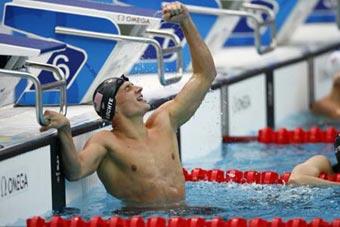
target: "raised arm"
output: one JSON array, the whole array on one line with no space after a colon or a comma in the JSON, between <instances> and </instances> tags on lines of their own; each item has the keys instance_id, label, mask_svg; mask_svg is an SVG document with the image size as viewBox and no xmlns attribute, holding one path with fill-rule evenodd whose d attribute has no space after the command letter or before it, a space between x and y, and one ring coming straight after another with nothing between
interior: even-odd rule
<instances>
[{"instance_id":1,"label":"raised arm","mask_svg":"<svg viewBox=\"0 0 340 227\"><path fill-rule=\"evenodd\" d=\"M216 71L212 56L208 48L200 36L193 23L186 7L178 2L168 4L163 7L163 19L170 22L175 22L180 24L190 49L192 61L193 74L189 80L175 98L175 99L165 104L164 105L163 110L168 111L173 127L177 128L186 122L195 112L201 103L209 89L216 75Z\"/></svg>"},{"instance_id":2,"label":"raised arm","mask_svg":"<svg viewBox=\"0 0 340 227\"><path fill-rule=\"evenodd\" d=\"M89 139L84 147L83 151L77 152L74 144L71 132L70 124L67 118L60 114L56 112L52 111L45 111L44 115L46 119L48 119L50 123L48 126L41 127L40 131L45 131L51 128L56 128L58 131L58 135L60 140L61 146L61 153L63 164L63 170L66 177L69 181L77 180L83 177L87 176L96 171L101 161L104 157L107 151L101 140L100 136L96 135Z\"/></svg>"}]
</instances>

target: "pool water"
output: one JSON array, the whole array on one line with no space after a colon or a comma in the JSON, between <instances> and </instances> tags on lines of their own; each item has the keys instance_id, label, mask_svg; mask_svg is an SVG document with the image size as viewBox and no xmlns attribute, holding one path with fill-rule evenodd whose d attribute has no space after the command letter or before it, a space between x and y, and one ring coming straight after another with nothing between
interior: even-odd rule
<instances>
[{"instance_id":1,"label":"pool water","mask_svg":"<svg viewBox=\"0 0 340 227\"><path fill-rule=\"evenodd\" d=\"M309 129L314 126L324 129L328 127L336 127L338 130L340 127L340 120L330 119L323 116L317 115L309 111L303 111L305 112L301 112L294 114L293 114L286 118L281 121L277 122L276 127L277 128L285 127L288 128L294 128L301 127L305 129Z\"/></svg>"},{"instance_id":2,"label":"pool water","mask_svg":"<svg viewBox=\"0 0 340 227\"><path fill-rule=\"evenodd\" d=\"M209 218L219 216L225 219L240 217L249 219L259 217L270 220L276 217L281 217L285 220L300 217L308 221L318 216L329 221L339 217L340 211L340 187L335 186L329 187L312 187L304 186L298 187L278 185L265 185L203 182L186 182L186 208L163 211L126 212L120 201L107 194L102 186L93 189L86 198L74 202L69 206L78 208L78 211L62 213L63 217L69 218L75 215L80 215L86 219L99 215L106 218L116 215L127 217L137 214L147 218L156 215L164 217L181 216L187 217L198 216ZM316 154L322 154L335 161L332 146L328 144L279 146L275 145L266 145L255 143L245 144L225 144L219 149L213 151L206 157L190 163L184 163L184 167L191 169L197 167L209 169L213 168L224 169L256 170L261 171L270 170L282 173L290 170L297 164Z\"/></svg>"},{"instance_id":3,"label":"pool water","mask_svg":"<svg viewBox=\"0 0 340 227\"><path fill-rule=\"evenodd\" d=\"M329 221L339 217L340 211L340 187L296 187L277 185L257 185L237 184L233 183L223 184L207 182L200 182L192 183L186 183L186 198L187 208L177 209L162 211L126 212L122 211L122 206L120 202L109 195L105 191L103 187L97 187L84 200L75 202L70 206L75 206L81 208L78 212L64 213L62 214L64 218L69 218L75 215L80 215L86 219L90 219L92 216L99 215L106 219L117 214L124 217L129 217L133 215L140 215L146 218L153 216L161 216L167 218L174 216L181 216L185 217L200 216L209 219L218 216L227 219L235 217L240 217L249 219L259 217L270 220L276 217L281 217L285 220L300 217L306 220L311 220L317 216Z\"/></svg>"},{"instance_id":4,"label":"pool water","mask_svg":"<svg viewBox=\"0 0 340 227\"><path fill-rule=\"evenodd\" d=\"M199 216L209 219L218 216L227 219L238 217L249 219L258 217L270 220L276 217L280 217L286 220L294 218L302 218L308 221L316 217L322 218L329 221L340 217L340 186L314 187L308 186L265 185L203 182L186 182L186 208L158 211L130 212L125 211L121 202L106 193L103 186L96 187L82 200L74 201L68 206L78 208L78 210L70 212L65 212L61 214L64 218L69 218L75 215L80 215L86 219L99 215L106 219L117 214L126 217L138 214L144 217L159 216L165 217L180 216L188 217ZM336 161L332 144L271 145L267 145L252 142L240 144L223 144L218 148L212 150L210 154L202 158L183 163L184 167L188 169L199 167L207 169L231 169L265 171L274 171L279 173L290 172L294 166L314 155L321 154L327 156L333 164ZM288 119L277 126L291 129L297 127L308 129L313 126L319 126L323 128L336 125L335 122L309 114L304 113ZM52 213L48 213L45 218L51 217Z\"/></svg>"},{"instance_id":5,"label":"pool water","mask_svg":"<svg viewBox=\"0 0 340 227\"><path fill-rule=\"evenodd\" d=\"M310 144L288 145L268 145L255 142L250 143L226 144L222 144L220 148L213 151L208 155L206 157L194 160L184 163L184 168L192 169L198 167L208 169L216 168L225 170L232 169L236 169L244 171L248 170L265 171L273 171L281 173L286 172L290 172L296 164L300 163L315 155L319 155L320 154L326 156L332 163L336 163L336 159L334 153L332 144Z\"/></svg>"}]
</instances>

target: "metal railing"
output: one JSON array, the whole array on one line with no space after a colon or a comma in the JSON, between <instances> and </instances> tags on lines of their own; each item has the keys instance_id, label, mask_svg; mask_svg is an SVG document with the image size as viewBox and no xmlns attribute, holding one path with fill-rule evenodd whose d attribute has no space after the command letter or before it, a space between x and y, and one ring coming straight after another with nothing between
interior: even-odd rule
<instances>
[{"instance_id":1,"label":"metal railing","mask_svg":"<svg viewBox=\"0 0 340 227\"><path fill-rule=\"evenodd\" d=\"M280 7L278 2L275 0L261 0L261 2L268 4L269 4L274 12L275 16L279 10ZM250 2L251 1L243 0L221 0L222 6L223 4L223 2L235 2L240 4L241 5L247 3L245 4L249 4ZM256 3L255 4L258 5L263 5L260 3L261 4ZM254 3L250 3L252 4Z\"/></svg>"},{"instance_id":2,"label":"metal railing","mask_svg":"<svg viewBox=\"0 0 340 227\"><path fill-rule=\"evenodd\" d=\"M49 121L44 117L43 112L43 107L42 94L44 90L49 90L55 88L59 88L60 92L60 108L59 112L65 116L67 111L66 94L66 80L63 73L57 66L41 63L29 61L26 61L25 66L28 67L37 68L48 71L53 73L57 76L58 80L57 81L41 85L41 84L37 77L36 77L30 73L21 71L10 70L0 69L0 75L2 74L6 76L17 77L26 79L31 81L35 88L35 101L36 117L37 121L40 125L45 126L49 124Z\"/></svg>"},{"instance_id":3,"label":"metal railing","mask_svg":"<svg viewBox=\"0 0 340 227\"><path fill-rule=\"evenodd\" d=\"M263 2L271 5L273 11L275 15L279 12L280 7L279 3L275 0L260 0ZM258 3L257 5L259 5Z\"/></svg>"},{"instance_id":4,"label":"metal railing","mask_svg":"<svg viewBox=\"0 0 340 227\"><path fill-rule=\"evenodd\" d=\"M157 37L168 38L172 41L173 41L175 45L174 46L163 49L162 50L164 55L175 53L176 53L177 57L176 66L176 76L170 78L166 80L171 82L169 83L174 83L179 81L181 79L184 72L183 54L182 49L181 42L178 36L170 31L161 30L153 29L148 29L147 28L146 33Z\"/></svg>"},{"instance_id":5,"label":"metal railing","mask_svg":"<svg viewBox=\"0 0 340 227\"><path fill-rule=\"evenodd\" d=\"M259 24L264 25L270 25L271 23L275 23L275 14L274 10L272 10L266 6L261 5L257 4L249 3L243 3L241 9L243 9L245 11L257 13L258 11L260 14L264 14L267 16L263 22Z\"/></svg>"},{"instance_id":6,"label":"metal railing","mask_svg":"<svg viewBox=\"0 0 340 227\"><path fill-rule=\"evenodd\" d=\"M195 13L208 15L223 16L231 16L246 17L252 20L255 26L254 30L255 36L255 45L258 53L263 54L267 53L273 50L277 45L276 39L275 16L274 12L270 8L260 5L252 4L248 3L244 3L243 6L245 8L254 10L261 11L267 15L268 20L260 21L254 14L244 11L233 10L221 9L205 7L190 5L186 5L190 13ZM261 27L268 26L270 27L271 40L269 45L265 47L262 45L261 36Z\"/></svg>"},{"instance_id":7,"label":"metal railing","mask_svg":"<svg viewBox=\"0 0 340 227\"><path fill-rule=\"evenodd\" d=\"M175 47L163 49L157 41L151 38L145 37L139 37L119 35L99 32L96 32L58 26L55 29L55 33L60 34L78 36L90 38L117 41L128 41L132 42L143 43L151 45L155 48L156 52L157 59L158 75L160 83L165 86L177 82L182 78L183 74L183 67L182 48L178 39L179 38L174 38L174 35L164 31L156 30L148 30L147 33L155 36L159 36L171 38L176 44ZM177 53L178 58L177 61L177 69L176 76L171 78L165 78L164 63L164 54Z\"/></svg>"}]
</instances>

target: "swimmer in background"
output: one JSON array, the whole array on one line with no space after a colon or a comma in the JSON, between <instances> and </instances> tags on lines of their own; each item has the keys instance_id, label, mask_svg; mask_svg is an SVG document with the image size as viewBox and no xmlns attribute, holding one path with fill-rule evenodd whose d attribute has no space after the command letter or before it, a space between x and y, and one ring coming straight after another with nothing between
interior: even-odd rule
<instances>
[{"instance_id":1,"label":"swimmer in background","mask_svg":"<svg viewBox=\"0 0 340 227\"><path fill-rule=\"evenodd\" d=\"M98 176L108 192L113 196L122 200L127 207L136 208L164 208L177 207L184 204L185 194L185 181L180 160L176 132L178 128L190 119L200 105L216 76L216 72L211 53L197 31L185 6L178 2L165 4L162 10L164 21L179 23L189 44L192 60L193 75L174 99L165 103L155 110L144 124L143 117L150 108L149 104L143 99L142 88L133 84L125 77L108 79L98 86L93 97L94 106L98 114L104 119L112 122L112 130L102 130L91 137L86 143L82 151L77 152L72 138L69 120L61 114L51 111L46 111L44 115L50 122L48 126L42 127L41 132L56 127L61 143L61 150L63 165L63 171L67 179L73 181L80 179L97 171Z\"/></svg>"},{"instance_id":2,"label":"swimmer in background","mask_svg":"<svg viewBox=\"0 0 340 227\"><path fill-rule=\"evenodd\" d=\"M336 119L340 119L340 51L334 51L328 58L326 62L325 71L326 75L327 74L331 77L333 77L333 85L331 91L327 96L316 102L312 104L311 109L314 113L326 116L330 118Z\"/></svg>"},{"instance_id":3,"label":"swimmer in background","mask_svg":"<svg viewBox=\"0 0 340 227\"><path fill-rule=\"evenodd\" d=\"M340 182L334 182L326 180L319 178L320 174L324 173L328 175L333 175L340 172L340 134L336 138L334 145L336 158L338 163L332 166L331 162L325 156L321 155L316 155L310 158L303 163L296 166L292 171L289 179L287 184L304 185L336 185L340 186Z\"/></svg>"}]
</instances>

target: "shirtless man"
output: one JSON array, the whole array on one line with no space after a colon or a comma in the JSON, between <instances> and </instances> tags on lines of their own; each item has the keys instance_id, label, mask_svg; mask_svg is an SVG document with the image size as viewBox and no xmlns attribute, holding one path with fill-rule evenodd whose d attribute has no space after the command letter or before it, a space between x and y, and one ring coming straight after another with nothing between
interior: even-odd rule
<instances>
[{"instance_id":1,"label":"shirtless man","mask_svg":"<svg viewBox=\"0 0 340 227\"><path fill-rule=\"evenodd\" d=\"M193 23L186 7L180 3L176 2L165 5L162 10L164 20L180 24L190 48L192 59L193 75L174 99L165 103L155 110L144 124L143 115L150 109L150 105L142 98L142 88L131 83L125 77L108 79L101 84L94 93L94 105L97 112L102 118L112 121L113 131L104 130L97 133L88 140L81 152L77 153L71 134L69 121L64 116L52 111L45 111L45 117L51 122L48 126L42 127L41 131L56 127L62 146L61 150L65 175L67 179L73 181L89 175L96 171L108 193L122 200L127 207L159 208L166 207L176 207L183 203L185 196L185 183L180 162L176 132L179 127L191 118L201 103L209 89L216 75L216 71L212 57L206 45L202 40Z\"/></svg>"},{"instance_id":2,"label":"shirtless man","mask_svg":"<svg viewBox=\"0 0 340 227\"><path fill-rule=\"evenodd\" d=\"M334 145L335 149L335 153L338 163L332 166L329 160L325 156L319 155L314 156L310 158L306 161L296 166L292 171L291 175L289 179L288 184L309 185L336 185L340 186L340 182L334 182L318 178L320 174L323 173L330 175L332 175L336 173L340 173L340 135L338 135Z\"/></svg>"},{"instance_id":3,"label":"shirtless man","mask_svg":"<svg viewBox=\"0 0 340 227\"><path fill-rule=\"evenodd\" d=\"M320 100L313 103L311 109L314 113L326 116L335 119L340 119L340 51L336 51L330 55L326 62L326 73L331 77L333 77L333 85L330 94Z\"/></svg>"}]
</instances>

